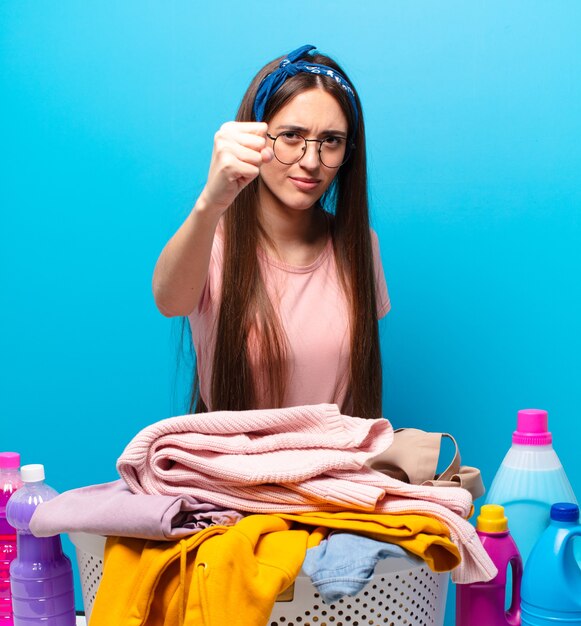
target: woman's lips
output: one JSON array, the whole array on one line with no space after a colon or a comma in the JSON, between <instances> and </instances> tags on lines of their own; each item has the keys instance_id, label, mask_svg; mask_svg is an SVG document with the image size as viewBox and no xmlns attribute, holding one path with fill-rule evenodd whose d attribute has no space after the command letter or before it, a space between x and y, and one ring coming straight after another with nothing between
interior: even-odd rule
<instances>
[{"instance_id":1,"label":"woman's lips","mask_svg":"<svg viewBox=\"0 0 581 626\"><path fill-rule=\"evenodd\" d=\"M314 179L297 177L289 177L291 181L299 190L304 191L310 191L316 188L320 182L318 179Z\"/></svg>"}]
</instances>

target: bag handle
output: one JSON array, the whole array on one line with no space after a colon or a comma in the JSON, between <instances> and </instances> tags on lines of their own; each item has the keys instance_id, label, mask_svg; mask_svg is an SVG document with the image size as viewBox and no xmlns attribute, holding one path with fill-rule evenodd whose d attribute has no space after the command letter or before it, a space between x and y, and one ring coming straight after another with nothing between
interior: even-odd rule
<instances>
[{"instance_id":1,"label":"bag handle","mask_svg":"<svg viewBox=\"0 0 581 626\"><path fill-rule=\"evenodd\" d=\"M462 466L458 445L454 437L448 433L441 433L441 439L446 438L450 439L454 445L455 451L452 459L450 463L443 472L435 475L433 479L427 480L422 483L423 485L436 486L460 486L468 490L474 499L476 499L484 494L485 490L482 480L480 469L469 466Z\"/></svg>"}]
</instances>

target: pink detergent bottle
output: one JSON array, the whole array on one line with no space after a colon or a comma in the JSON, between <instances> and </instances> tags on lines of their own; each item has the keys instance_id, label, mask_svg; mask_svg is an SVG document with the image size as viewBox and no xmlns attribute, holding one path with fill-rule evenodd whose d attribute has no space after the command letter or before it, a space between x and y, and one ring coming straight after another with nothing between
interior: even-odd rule
<instances>
[{"instance_id":1,"label":"pink detergent bottle","mask_svg":"<svg viewBox=\"0 0 581 626\"><path fill-rule=\"evenodd\" d=\"M15 559L17 547L16 531L8 522L6 518L6 505L12 494L22 486L19 470L20 462L20 455L15 452L1 452L0 457L0 626L13 626L13 620L10 581L10 564Z\"/></svg>"},{"instance_id":2,"label":"pink detergent bottle","mask_svg":"<svg viewBox=\"0 0 581 626\"><path fill-rule=\"evenodd\" d=\"M520 591L523 568L520 553L508 530L508 522L502 506L494 504L482 505L480 515L477 519L477 533L485 549L498 569L497 577L487 582L458 585L456 589L456 626L521 626L520 605ZM512 567L512 584L511 605L507 611L505 607L508 566Z\"/></svg>"}]
</instances>

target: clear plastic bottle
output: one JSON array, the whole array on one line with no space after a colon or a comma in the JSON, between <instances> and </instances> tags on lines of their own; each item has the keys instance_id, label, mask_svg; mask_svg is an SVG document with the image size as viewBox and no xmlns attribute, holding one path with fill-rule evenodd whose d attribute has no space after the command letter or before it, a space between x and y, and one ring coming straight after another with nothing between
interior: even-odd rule
<instances>
[{"instance_id":1,"label":"clear plastic bottle","mask_svg":"<svg viewBox=\"0 0 581 626\"><path fill-rule=\"evenodd\" d=\"M494 479L485 502L503 505L510 525L511 533L520 551L522 559L525 565L532 548L549 523L551 505L556 502L577 502L575 495L561 463L552 445L552 436L548 429L548 411L534 409L518 410L517 428L512 437L512 445L505 457Z\"/></svg>"},{"instance_id":2,"label":"clear plastic bottle","mask_svg":"<svg viewBox=\"0 0 581 626\"><path fill-rule=\"evenodd\" d=\"M12 562L10 569L14 626L75 626L76 620L74 601L73 575L70 559L63 553L60 535L38 538L31 533L29 524L33 514L39 504L55 497L58 493L44 482L44 465L26 465L21 468L21 475L24 485L10 499L7 506L7 519L17 532L17 557Z\"/></svg>"},{"instance_id":3,"label":"clear plastic bottle","mask_svg":"<svg viewBox=\"0 0 581 626\"><path fill-rule=\"evenodd\" d=\"M2 452L0 456L0 626L13 626L12 607L10 585L10 565L16 556L17 543L15 530L6 519L6 505L13 493L22 486L19 470L20 462L20 455L15 452Z\"/></svg>"}]
</instances>

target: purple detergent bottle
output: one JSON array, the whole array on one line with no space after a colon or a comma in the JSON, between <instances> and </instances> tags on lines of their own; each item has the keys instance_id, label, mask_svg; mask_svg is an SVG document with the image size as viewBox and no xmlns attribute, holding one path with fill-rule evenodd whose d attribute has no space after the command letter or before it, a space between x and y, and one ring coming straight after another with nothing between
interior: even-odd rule
<instances>
[{"instance_id":1,"label":"purple detergent bottle","mask_svg":"<svg viewBox=\"0 0 581 626\"><path fill-rule=\"evenodd\" d=\"M70 560L63 552L59 535L40 538L34 536L30 531L29 522L37 506L41 503L55 497L58 493L44 482L45 475L43 465L26 465L21 468L21 476L24 486L11 497L7 506L7 520L17 531L17 557L12 562L10 569L14 626L75 626L76 620L72 568Z\"/></svg>"},{"instance_id":2,"label":"purple detergent bottle","mask_svg":"<svg viewBox=\"0 0 581 626\"><path fill-rule=\"evenodd\" d=\"M509 532L507 519L502 506L494 504L481 506L481 512L477 519L477 533L485 549L498 569L498 575L490 581L460 585L456 589L456 626L521 626L520 605L520 589L523 569L521 557L517 547ZM508 566L512 567L512 585L511 604L508 610L505 609Z\"/></svg>"},{"instance_id":3,"label":"purple detergent bottle","mask_svg":"<svg viewBox=\"0 0 581 626\"><path fill-rule=\"evenodd\" d=\"M20 455L15 452L2 452L0 456L0 626L13 626L12 609L10 585L10 565L16 556L16 530L6 521L6 505L13 493L22 486L19 470L20 462Z\"/></svg>"}]
</instances>

